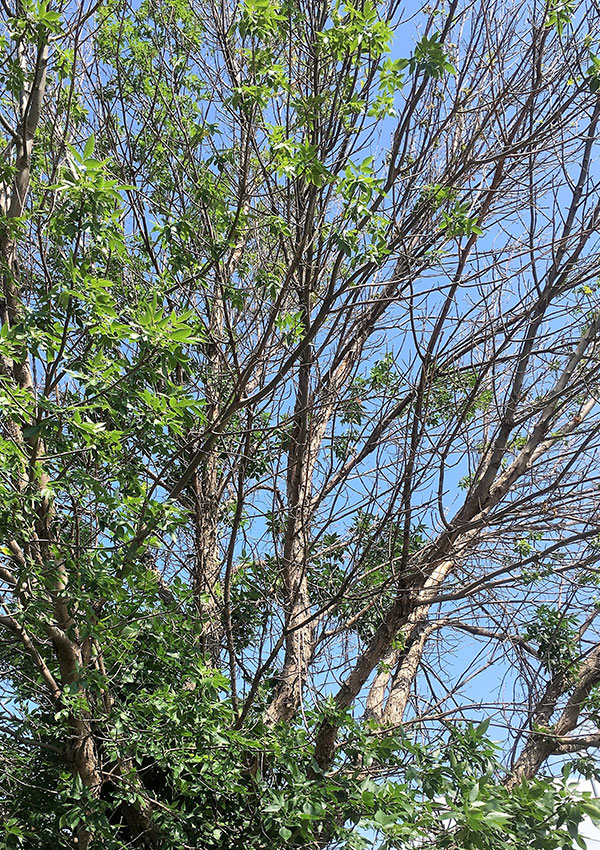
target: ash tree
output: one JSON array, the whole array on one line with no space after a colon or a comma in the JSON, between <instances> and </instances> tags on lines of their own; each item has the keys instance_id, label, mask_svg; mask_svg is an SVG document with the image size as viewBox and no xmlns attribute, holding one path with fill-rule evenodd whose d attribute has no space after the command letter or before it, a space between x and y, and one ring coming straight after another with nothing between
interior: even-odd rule
<instances>
[{"instance_id":1,"label":"ash tree","mask_svg":"<svg viewBox=\"0 0 600 850\"><path fill-rule=\"evenodd\" d=\"M450 850L585 847L577 832L583 816L600 817L599 802L577 789L577 776L593 777L600 738L600 593L599 225L600 20L595 3L437 0L426 6L330 0L73 1L1 0L0 77L0 606L0 847L33 850L116 848L436 848Z\"/></svg>"}]
</instances>

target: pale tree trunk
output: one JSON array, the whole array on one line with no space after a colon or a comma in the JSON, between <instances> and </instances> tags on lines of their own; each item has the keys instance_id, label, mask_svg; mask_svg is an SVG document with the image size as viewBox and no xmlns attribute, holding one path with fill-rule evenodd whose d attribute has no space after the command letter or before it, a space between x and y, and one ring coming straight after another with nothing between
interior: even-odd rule
<instances>
[{"instance_id":1,"label":"pale tree trunk","mask_svg":"<svg viewBox=\"0 0 600 850\"><path fill-rule=\"evenodd\" d=\"M195 502L195 547L194 590L198 608L203 619L203 634L204 648L210 658L214 661L218 660L221 631L221 607L219 575L220 571L220 559L218 543L218 523L219 501L217 493L218 471L218 458L213 450L194 478Z\"/></svg>"},{"instance_id":2,"label":"pale tree trunk","mask_svg":"<svg viewBox=\"0 0 600 850\"><path fill-rule=\"evenodd\" d=\"M400 629L395 642L402 645L388 653L381 662L370 687L366 702L365 717L370 717L384 725L399 725L402 721L410 696L410 692L421 661L426 641L438 625L427 622L426 613L419 612L419 616L411 616L410 622Z\"/></svg>"},{"instance_id":3,"label":"pale tree trunk","mask_svg":"<svg viewBox=\"0 0 600 850\"><path fill-rule=\"evenodd\" d=\"M218 659L222 632L222 605L220 575L221 561L218 534L220 502L219 483L219 452L214 446L202 461L193 479L195 503L195 545L194 588L198 609L203 619L203 636L204 648L209 658L216 663ZM205 380L207 427L214 426L218 418L220 409L219 373L222 365L220 361L220 342L223 334L224 314L220 293L215 293L210 306L209 341L206 347L206 375Z\"/></svg>"},{"instance_id":4,"label":"pale tree trunk","mask_svg":"<svg viewBox=\"0 0 600 850\"><path fill-rule=\"evenodd\" d=\"M90 720L86 719L72 719L71 724L71 735L67 752L67 757L73 773L80 778L82 784L93 799L98 799L102 786L102 774L99 768L97 755ZM86 850L93 842L93 833L84 821L76 830L77 847Z\"/></svg>"},{"instance_id":5,"label":"pale tree trunk","mask_svg":"<svg viewBox=\"0 0 600 850\"><path fill-rule=\"evenodd\" d=\"M311 437L309 407L311 353L309 349L304 355L300 370L299 386L296 400L295 421L288 454L287 491L288 512L286 522L282 567L286 611L285 628L285 654L279 685L265 716L269 724L290 720L300 704L313 651L314 637L313 623L307 621L310 616L310 603L307 577L310 518L309 507L312 476L318 446Z\"/></svg>"},{"instance_id":6,"label":"pale tree trunk","mask_svg":"<svg viewBox=\"0 0 600 850\"><path fill-rule=\"evenodd\" d=\"M408 703L412 687L419 669L424 650L427 640L436 626L427 622L426 615L422 615L415 619L415 622L402 630L400 634L405 634L405 648L400 651L396 669L392 678L389 694L381 718L383 723L393 726L401 725Z\"/></svg>"},{"instance_id":7,"label":"pale tree trunk","mask_svg":"<svg viewBox=\"0 0 600 850\"><path fill-rule=\"evenodd\" d=\"M371 718L377 721L381 721L392 671L398 662L399 650L392 650L385 655L379 663L378 668L368 693L365 706L365 718Z\"/></svg>"}]
</instances>

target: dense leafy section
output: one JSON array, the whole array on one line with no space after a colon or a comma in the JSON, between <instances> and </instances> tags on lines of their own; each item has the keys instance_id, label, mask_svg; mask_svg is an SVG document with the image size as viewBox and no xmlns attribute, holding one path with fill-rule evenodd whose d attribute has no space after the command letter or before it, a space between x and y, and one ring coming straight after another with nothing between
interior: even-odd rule
<instances>
[{"instance_id":1,"label":"dense leafy section","mask_svg":"<svg viewBox=\"0 0 600 850\"><path fill-rule=\"evenodd\" d=\"M509 793L498 780L502 775L496 747L486 739L487 726L453 726L435 749L418 743L411 734L382 735L372 724L358 724L348 716L340 717L340 742L334 768L325 775L318 770L307 731L299 727L269 730L256 714L240 729L231 710L226 676L206 668L201 659L189 664L189 644L172 638L173 630L185 635L185 623L174 616L167 624L154 619L127 629L119 642L121 655L107 661L109 679L121 682L108 711L97 704L94 711L107 776L101 795L93 795L66 769L60 753L52 744L57 721L103 693L102 683L89 678L63 696L64 708L56 716L40 711L28 714L28 725L35 723L40 748L32 753L26 738L10 753L16 767L36 780L19 792L9 779L6 787L11 793L4 847L69 846L68 834L86 824L102 847L121 848L129 843L132 822L140 824L145 807L154 806L150 839L165 847L234 848L243 841L249 848L330 846L359 849L373 846L402 847L425 841L439 848L489 848L530 846L544 848L568 847L584 814L600 816L597 800L576 796L574 784L538 780ZM306 720L311 726L321 720L310 713ZM134 650L138 661L123 668Z\"/></svg>"},{"instance_id":2,"label":"dense leafy section","mask_svg":"<svg viewBox=\"0 0 600 850\"><path fill-rule=\"evenodd\" d=\"M8 0L0 8L0 553L0 848L29 850L295 848L490 850L583 847L582 819L600 820L599 804L576 778L596 776L595 750L600 744L600 637L598 629L599 288L598 120L598 13L594 6L441 2L410 10L369 0L246 0L200 5L176 0L84 3Z\"/></svg>"}]
</instances>

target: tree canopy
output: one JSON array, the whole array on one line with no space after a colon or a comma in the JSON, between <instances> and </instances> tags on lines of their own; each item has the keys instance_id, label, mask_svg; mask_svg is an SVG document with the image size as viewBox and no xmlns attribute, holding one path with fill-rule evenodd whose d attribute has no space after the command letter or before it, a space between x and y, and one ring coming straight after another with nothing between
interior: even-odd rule
<instances>
[{"instance_id":1,"label":"tree canopy","mask_svg":"<svg viewBox=\"0 0 600 850\"><path fill-rule=\"evenodd\" d=\"M599 223L600 20L597 5L573 0L437 0L426 6L369 0L135 0L3 0L0 4L0 562L0 847L30 850L296 848L487 850L573 848L583 815L600 818L600 804L568 777L594 776L600 737L600 584Z\"/></svg>"}]
</instances>

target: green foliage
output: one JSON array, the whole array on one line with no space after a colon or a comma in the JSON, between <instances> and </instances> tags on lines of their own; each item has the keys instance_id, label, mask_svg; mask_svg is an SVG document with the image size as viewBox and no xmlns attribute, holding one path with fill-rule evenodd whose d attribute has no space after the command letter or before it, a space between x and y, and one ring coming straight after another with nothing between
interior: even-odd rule
<instances>
[{"instance_id":1,"label":"green foliage","mask_svg":"<svg viewBox=\"0 0 600 850\"><path fill-rule=\"evenodd\" d=\"M482 235L484 231L477 225L478 217L469 215L470 207L469 202L462 202L456 201L450 211L442 211L442 219L440 228L446 232L448 236L454 238L463 236Z\"/></svg>"},{"instance_id":2,"label":"green foliage","mask_svg":"<svg viewBox=\"0 0 600 850\"><path fill-rule=\"evenodd\" d=\"M353 622L353 629L361 640L368 641L382 622L386 611L396 597L398 585L404 585L409 577L401 571L404 549L404 534L403 523L396 521L386 521L374 515L359 512L347 537L343 538L336 534L327 535L322 542L323 555L316 549L311 560L310 580L316 600L339 596L339 603L336 607L336 617L341 623L350 618ZM408 542L408 553L415 553L426 544L425 528L419 524L411 530ZM349 577L345 569L345 562L351 558L361 564L360 574Z\"/></svg>"},{"instance_id":3,"label":"green foliage","mask_svg":"<svg viewBox=\"0 0 600 850\"><path fill-rule=\"evenodd\" d=\"M429 77L436 79L442 79L446 74L455 75L457 70L450 62L441 41L441 35L438 31L428 37L424 35L416 45L413 55L409 61L409 66L412 73L421 73Z\"/></svg>"},{"instance_id":4,"label":"green foliage","mask_svg":"<svg viewBox=\"0 0 600 850\"><path fill-rule=\"evenodd\" d=\"M354 63L358 62L361 56L379 56L388 51L392 33L387 22L381 19L376 5L370 0L354 4L337 0L331 11L331 26L319 34L318 44L324 55L340 61L350 58Z\"/></svg>"},{"instance_id":5,"label":"green foliage","mask_svg":"<svg viewBox=\"0 0 600 850\"><path fill-rule=\"evenodd\" d=\"M562 611L543 604L537 608L536 619L528 624L524 636L538 645L538 654L546 669L552 672L569 672L577 658L577 630L578 624L577 617L573 615L565 615Z\"/></svg>"},{"instance_id":6,"label":"green foliage","mask_svg":"<svg viewBox=\"0 0 600 850\"><path fill-rule=\"evenodd\" d=\"M136 771L164 802L155 817L164 847L233 848L241 845L259 850L280 846L306 847L315 842L356 850L373 846L373 832L379 848L400 848L422 839L435 848L465 847L498 850L503 847L563 848L585 813L598 817L597 802L588 795L577 801L566 784L536 781L508 793L500 782L496 748L486 737L487 724L454 726L434 750L403 733L382 737L373 729L344 716L340 730L340 749L334 771L324 776L315 765L310 737L303 728L268 730L253 717L243 730L234 730L225 678L196 661L183 660L190 655L154 627L141 629L134 639L148 660L156 653L155 665L134 665L113 708L106 753L107 765L126 754L131 773L116 775L101 799L95 801L61 766L55 755L41 750L34 760L39 780L58 782L58 796L51 800L35 785L16 798L4 826L4 847L70 847L67 833L82 821L93 824L104 848L124 848L123 823L109 813L139 804L135 781ZM393 774L393 778L377 782L364 777L364 768ZM50 718L39 717L43 737L51 734ZM181 676L187 677L185 689L175 687ZM320 716L308 716L309 725L320 723Z\"/></svg>"},{"instance_id":7,"label":"green foliage","mask_svg":"<svg viewBox=\"0 0 600 850\"><path fill-rule=\"evenodd\" d=\"M596 93L600 88L600 57L594 54L590 53L590 58L592 63L587 70L587 75L589 83L589 88L592 93ZM585 294L591 294L590 292Z\"/></svg>"},{"instance_id":8,"label":"green foliage","mask_svg":"<svg viewBox=\"0 0 600 850\"><path fill-rule=\"evenodd\" d=\"M493 395L491 389L482 389L480 379L474 370L455 371L448 372L436 379L432 385L428 407L429 424L436 426L443 422L459 420L468 422L475 417L478 412L487 410L493 401Z\"/></svg>"},{"instance_id":9,"label":"green foliage","mask_svg":"<svg viewBox=\"0 0 600 850\"><path fill-rule=\"evenodd\" d=\"M545 26L555 28L559 36L562 36L564 28L572 24L572 20L577 7L576 0L552 0L549 4L548 12Z\"/></svg>"}]
</instances>

